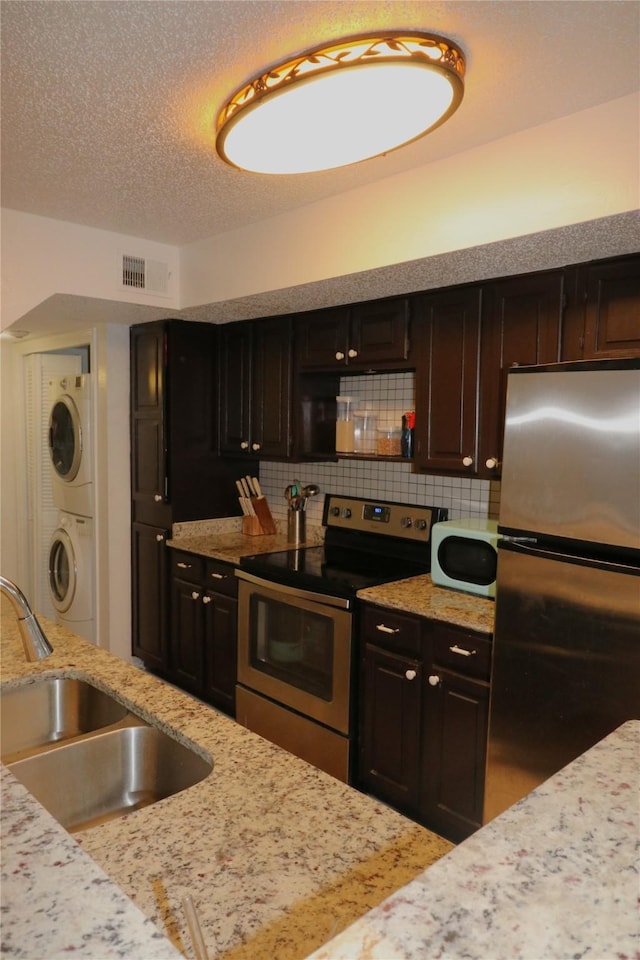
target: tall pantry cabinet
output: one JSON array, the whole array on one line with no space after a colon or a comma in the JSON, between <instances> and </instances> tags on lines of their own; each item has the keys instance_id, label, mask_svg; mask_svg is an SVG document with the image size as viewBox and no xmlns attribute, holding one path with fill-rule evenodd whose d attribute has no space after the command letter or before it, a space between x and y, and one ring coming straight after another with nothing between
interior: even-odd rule
<instances>
[{"instance_id":1,"label":"tall pantry cabinet","mask_svg":"<svg viewBox=\"0 0 640 960\"><path fill-rule=\"evenodd\" d=\"M248 471L246 459L242 463L218 457L217 414L217 330L215 325L173 319L132 326L130 335L131 393L132 594L132 651L151 670L171 676L169 588L170 566L166 544L173 523L233 515L239 513L234 479Z\"/></svg>"}]
</instances>

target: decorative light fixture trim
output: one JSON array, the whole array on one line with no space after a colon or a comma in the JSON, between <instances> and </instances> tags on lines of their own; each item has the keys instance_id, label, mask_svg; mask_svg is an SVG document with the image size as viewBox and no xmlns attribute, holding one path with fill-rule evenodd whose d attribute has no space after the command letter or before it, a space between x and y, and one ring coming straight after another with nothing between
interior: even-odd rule
<instances>
[{"instance_id":1,"label":"decorative light fixture trim","mask_svg":"<svg viewBox=\"0 0 640 960\"><path fill-rule=\"evenodd\" d=\"M424 135L447 120L459 106L464 92L465 58L460 48L445 37L419 32L405 32L398 35L359 36L328 46L317 47L266 71L241 87L231 98L217 117L215 145L220 156L230 164L252 172L272 173L308 172L340 166L391 151ZM324 91L329 91L330 103L325 108ZM355 145L352 152L348 144L351 134ZM314 97L309 108L305 101L308 96ZM292 105L293 114L283 111ZM245 137L244 128L251 129Z\"/></svg>"}]
</instances>

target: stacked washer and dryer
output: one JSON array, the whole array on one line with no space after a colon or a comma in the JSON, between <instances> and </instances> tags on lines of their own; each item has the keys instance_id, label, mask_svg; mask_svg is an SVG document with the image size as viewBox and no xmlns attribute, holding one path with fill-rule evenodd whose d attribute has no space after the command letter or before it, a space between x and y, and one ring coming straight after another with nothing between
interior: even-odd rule
<instances>
[{"instance_id":1,"label":"stacked washer and dryer","mask_svg":"<svg viewBox=\"0 0 640 960\"><path fill-rule=\"evenodd\" d=\"M48 570L49 591L57 622L90 641L95 643L95 573L93 460L91 445L91 378L89 374L70 374L49 380L49 397L48 447L52 473L53 499L59 512L57 525L50 543Z\"/></svg>"}]
</instances>

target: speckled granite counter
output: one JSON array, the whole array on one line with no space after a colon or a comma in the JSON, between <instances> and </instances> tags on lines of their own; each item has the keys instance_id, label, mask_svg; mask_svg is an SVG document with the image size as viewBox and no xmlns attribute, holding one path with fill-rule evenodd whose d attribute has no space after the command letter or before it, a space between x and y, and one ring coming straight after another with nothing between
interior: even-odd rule
<instances>
[{"instance_id":1,"label":"speckled granite counter","mask_svg":"<svg viewBox=\"0 0 640 960\"><path fill-rule=\"evenodd\" d=\"M473 960L572 960L576 958L619 960L640 956L640 920L637 912L640 778L640 722L631 720L466 841L422 875L311 956L313 960L426 960L437 958Z\"/></svg>"},{"instance_id":2,"label":"speckled granite counter","mask_svg":"<svg viewBox=\"0 0 640 960\"><path fill-rule=\"evenodd\" d=\"M358 598L382 606L453 624L468 629L491 634L494 626L494 602L473 595L434 586L429 575L424 575L364 589L358 592ZM174 525L169 546L202 556L238 564L242 556L291 549L283 525L278 523L278 534L271 536L248 537L241 533L241 518L222 518ZM302 546L311 546L322 542L324 531L323 527L308 527L308 538Z\"/></svg>"},{"instance_id":3,"label":"speckled granite counter","mask_svg":"<svg viewBox=\"0 0 640 960\"><path fill-rule=\"evenodd\" d=\"M424 575L364 589L358 592L358 598L378 605L453 624L465 628L485 633L493 633L495 602L477 596L434 586L429 575Z\"/></svg>"},{"instance_id":4,"label":"speckled granite counter","mask_svg":"<svg viewBox=\"0 0 640 960\"><path fill-rule=\"evenodd\" d=\"M10 683L45 675L83 677L118 695L123 702L214 761L212 774L196 786L147 808L70 837L8 776L3 779L3 822L7 816L2 858L3 957L46 958L73 954L98 960L113 956L151 960L176 956L169 944L155 942L134 907L121 897L123 891L176 947L190 957L193 953L181 907L181 898L190 893L196 905L211 958L224 957L228 960L292 960L304 957L453 848L450 843L271 744L188 695L42 619L55 650L51 657L36 664L26 664L12 617L2 623L2 678ZM86 854L96 863L87 865Z\"/></svg>"},{"instance_id":5,"label":"speckled granite counter","mask_svg":"<svg viewBox=\"0 0 640 960\"><path fill-rule=\"evenodd\" d=\"M276 520L276 535L247 536L242 533L242 518L224 518L210 520L173 524L172 539L167 541L167 546L214 559L237 565L243 556L281 551L294 548L287 540L286 525ZM314 546L323 541L325 528L310 525L307 529L307 539L298 546Z\"/></svg>"},{"instance_id":6,"label":"speckled granite counter","mask_svg":"<svg viewBox=\"0 0 640 960\"><path fill-rule=\"evenodd\" d=\"M20 958L52 958L72 956L89 960L110 960L115 957L130 960L176 960L182 955L119 889L61 826L51 817L6 768L0 769L2 797L2 956Z\"/></svg>"}]
</instances>

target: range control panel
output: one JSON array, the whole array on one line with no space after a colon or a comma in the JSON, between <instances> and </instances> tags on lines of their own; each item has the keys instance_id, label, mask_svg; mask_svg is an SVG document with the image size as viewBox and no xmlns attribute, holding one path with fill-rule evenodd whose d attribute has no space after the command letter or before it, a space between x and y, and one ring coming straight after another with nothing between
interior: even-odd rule
<instances>
[{"instance_id":1,"label":"range control panel","mask_svg":"<svg viewBox=\"0 0 640 960\"><path fill-rule=\"evenodd\" d=\"M327 527L371 533L416 541L429 542L432 524L447 518L447 511L443 508L411 504L404 504L380 500L375 500L329 494L325 496L323 524Z\"/></svg>"}]
</instances>

